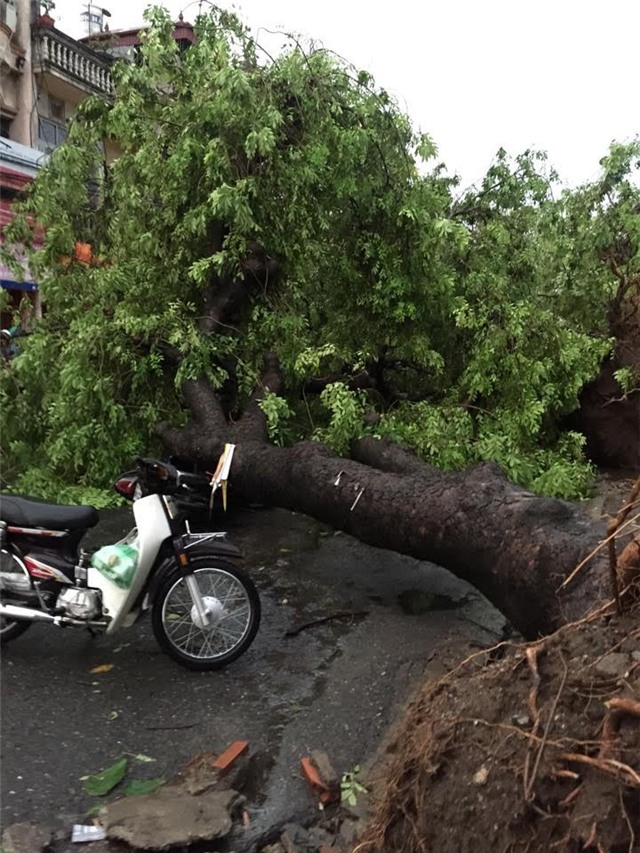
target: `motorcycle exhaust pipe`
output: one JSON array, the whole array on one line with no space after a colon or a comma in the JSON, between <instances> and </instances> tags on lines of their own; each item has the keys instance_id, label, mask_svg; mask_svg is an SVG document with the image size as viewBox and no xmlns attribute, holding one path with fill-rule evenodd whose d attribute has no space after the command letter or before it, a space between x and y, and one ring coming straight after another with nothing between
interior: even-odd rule
<instances>
[{"instance_id":1,"label":"motorcycle exhaust pipe","mask_svg":"<svg viewBox=\"0 0 640 853\"><path fill-rule=\"evenodd\" d=\"M10 620L19 621L42 622L53 623L58 625L62 624L63 620L62 616L55 616L36 609L0 603L0 617L5 617Z\"/></svg>"}]
</instances>

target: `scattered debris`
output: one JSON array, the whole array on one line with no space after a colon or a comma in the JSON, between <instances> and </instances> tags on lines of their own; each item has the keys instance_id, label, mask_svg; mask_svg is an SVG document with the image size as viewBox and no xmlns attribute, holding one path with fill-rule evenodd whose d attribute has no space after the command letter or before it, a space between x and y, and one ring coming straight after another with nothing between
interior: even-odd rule
<instances>
[{"instance_id":1,"label":"scattered debris","mask_svg":"<svg viewBox=\"0 0 640 853\"><path fill-rule=\"evenodd\" d=\"M314 751L311 756L301 759L301 766L304 777L321 805L325 806L331 803L340 801L340 784L337 776L330 763L328 756L323 751Z\"/></svg>"},{"instance_id":2,"label":"scattered debris","mask_svg":"<svg viewBox=\"0 0 640 853\"><path fill-rule=\"evenodd\" d=\"M217 784L218 780L218 774L213 770L212 766L214 759L214 755L210 752L200 752L182 769L178 776L177 781L184 786L189 793L195 796L209 790Z\"/></svg>"},{"instance_id":3,"label":"scattered debris","mask_svg":"<svg viewBox=\"0 0 640 853\"><path fill-rule=\"evenodd\" d=\"M3 853L39 853L49 848L54 833L49 827L39 824L25 822L11 825L3 831L1 844Z\"/></svg>"},{"instance_id":4,"label":"scattered debris","mask_svg":"<svg viewBox=\"0 0 640 853\"><path fill-rule=\"evenodd\" d=\"M363 494L365 490L364 488L361 488L350 509L350 512L353 512Z\"/></svg>"},{"instance_id":5,"label":"scattered debris","mask_svg":"<svg viewBox=\"0 0 640 853\"><path fill-rule=\"evenodd\" d=\"M141 780L130 780L124 787L122 791L122 796L138 796L153 793L161 787L166 784L166 780L162 778L151 778L153 779Z\"/></svg>"},{"instance_id":6,"label":"scattered debris","mask_svg":"<svg viewBox=\"0 0 640 853\"><path fill-rule=\"evenodd\" d=\"M324 786L317 770L313 764L310 758L302 758L300 763L303 775L315 795L321 800L324 793L326 797Z\"/></svg>"},{"instance_id":7,"label":"scattered debris","mask_svg":"<svg viewBox=\"0 0 640 853\"><path fill-rule=\"evenodd\" d=\"M629 668L629 655L625 653L612 652L605 655L595 664L594 668L599 674L612 676L623 677Z\"/></svg>"},{"instance_id":8,"label":"scattered debris","mask_svg":"<svg viewBox=\"0 0 640 853\"><path fill-rule=\"evenodd\" d=\"M106 832L103 827L96 825L87 825L75 824L72 828L72 832L71 841L74 843L85 843L103 840L106 839Z\"/></svg>"},{"instance_id":9,"label":"scattered debris","mask_svg":"<svg viewBox=\"0 0 640 853\"><path fill-rule=\"evenodd\" d=\"M483 765L478 771L474 774L473 779L474 784L481 786L484 786L487 782L489 774L487 767Z\"/></svg>"},{"instance_id":10,"label":"scattered debris","mask_svg":"<svg viewBox=\"0 0 640 853\"><path fill-rule=\"evenodd\" d=\"M314 750L311 754L311 759L326 789L331 795L329 802L340 800L340 778L334 769L326 752L322 750Z\"/></svg>"},{"instance_id":11,"label":"scattered debris","mask_svg":"<svg viewBox=\"0 0 640 853\"><path fill-rule=\"evenodd\" d=\"M128 754L134 760L140 763L153 763L157 760L151 757L144 754Z\"/></svg>"},{"instance_id":12,"label":"scattered debris","mask_svg":"<svg viewBox=\"0 0 640 853\"><path fill-rule=\"evenodd\" d=\"M212 767L222 775L227 772L231 765L235 763L237 759L246 753L248 749L248 741L236 741L212 763Z\"/></svg>"},{"instance_id":13,"label":"scattered debris","mask_svg":"<svg viewBox=\"0 0 640 853\"><path fill-rule=\"evenodd\" d=\"M210 841L226 836L232 828L231 813L239 802L239 794L234 790L208 791L194 796L179 785L170 785L162 788L154 793L133 798L124 798L108 804L100 811L100 820L106 830L108 838L124 841L132 847L151 850L158 850L181 845L185 846L199 842Z\"/></svg>"},{"instance_id":14,"label":"scattered debris","mask_svg":"<svg viewBox=\"0 0 640 853\"><path fill-rule=\"evenodd\" d=\"M98 674L105 673L110 671L114 668L114 664L109 663L95 666L88 672L91 674Z\"/></svg>"},{"instance_id":15,"label":"scattered debris","mask_svg":"<svg viewBox=\"0 0 640 853\"><path fill-rule=\"evenodd\" d=\"M332 620L347 618L355 619L356 618L363 618L369 615L369 611L354 611L342 610L328 615L324 617L320 617L303 623L286 631L284 637L292 637L296 636L303 631L311 627L322 624Z\"/></svg>"},{"instance_id":16,"label":"scattered debris","mask_svg":"<svg viewBox=\"0 0 640 853\"><path fill-rule=\"evenodd\" d=\"M84 790L89 796L105 796L109 793L121 782L125 775L128 762L126 757L122 757L111 766L94 775L88 776L82 778Z\"/></svg>"}]
</instances>

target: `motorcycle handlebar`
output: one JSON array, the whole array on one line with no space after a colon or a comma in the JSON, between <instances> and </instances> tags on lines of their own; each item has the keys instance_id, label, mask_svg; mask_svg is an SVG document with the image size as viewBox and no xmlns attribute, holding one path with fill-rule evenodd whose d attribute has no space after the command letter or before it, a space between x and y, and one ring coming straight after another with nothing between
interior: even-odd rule
<instances>
[{"instance_id":1,"label":"motorcycle handlebar","mask_svg":"<svg viewBox=\"0 0 640 853\"><path fill-rule=\"evenodd\" d=\"M139 473L146 483L151 479L155 486L162 485L162 490L169 493L182 487L188 490L203 490L209 487L209 479L202 475L181 471L171 464L152 459L140 457L134 457L134 463Z\"/></svg>"}]
</instances>

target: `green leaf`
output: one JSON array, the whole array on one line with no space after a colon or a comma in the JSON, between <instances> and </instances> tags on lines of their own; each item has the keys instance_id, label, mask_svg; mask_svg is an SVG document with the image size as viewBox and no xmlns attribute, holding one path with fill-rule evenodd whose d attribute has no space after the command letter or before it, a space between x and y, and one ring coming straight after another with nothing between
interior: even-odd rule
<instances>
[{"instance_id":1,"label":"green leaf","mask_svg":"<svg viewBox=\"0 0 640 853\"><path fill-rule=\"evenodd\" d=\"M155 779L141 780L132 780L127 783L122 790L123 796L138 796L152 793L157 790L165 784L166 780L162 778L153 778Z\"/></svg>"},{"instance_id":2,"label":"green leaf","mask_svg":"<svg viewBox=\"0 0 640 853\"><path fill-rule=\"evenodd\" d=\"M83 785L85 792L91 796L104 796L116 787L123 779L127 768L127 757L122 757L111 766L92 776L86 777Z\"/></svg>"}]
</instances>

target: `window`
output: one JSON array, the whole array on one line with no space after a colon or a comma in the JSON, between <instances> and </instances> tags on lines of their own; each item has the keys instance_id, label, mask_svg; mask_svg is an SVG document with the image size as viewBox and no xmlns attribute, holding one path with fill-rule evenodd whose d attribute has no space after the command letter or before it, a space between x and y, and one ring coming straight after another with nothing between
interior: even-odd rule
<instances>
[{"instance_id":1,"label":"window","mask_svg":"<svg viewBox=\"0 0 640 853\"><path fill-rule=\"evenodd\" d=\"M0 23L5 24L12 31L16 30L17 22L17 16L15 0L0 0Z\"/></svg>"},{"instance_id":2,"label":"window","mask_svg":"<svg viewBox=\"0 0 640 853\"><path fill-rule=\"evenodd\" d=\"M67 133L66 127L45 118L39 118L38 123L39 149L49 153L66 139Z\"/></svg>"},{"instance_id":3,"label":"window","mask_svg":"<svg viewBox=\"0 0 640 853\"><path fill-rule=\"evenodd\" d=\"M10 138L10 130L12 119L9 115L4 114L0 114L0 137L5 138ZM0 2L4 2L4 0L0 0Z\"/></svg>"},{"instance_id":4,"label":"window","mask_svg":"<svg viewBox=\"0 0 640 853\"><path fill-rule=\"evenodd\" d=\"M65 119L65 103L62 101L55 98L50 95L49 98L49 103L50 117L60 123L64 123Z\"/></svg>"}]
</instances>

